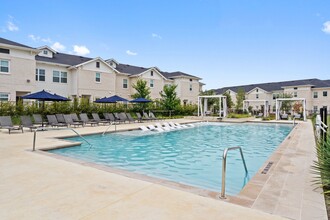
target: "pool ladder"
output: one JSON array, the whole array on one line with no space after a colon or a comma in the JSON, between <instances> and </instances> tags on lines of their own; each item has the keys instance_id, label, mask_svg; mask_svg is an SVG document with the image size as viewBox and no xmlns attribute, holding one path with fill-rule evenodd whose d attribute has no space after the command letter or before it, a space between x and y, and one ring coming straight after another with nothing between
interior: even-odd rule
<instances>
[{"instance_id":1,"label":"pool ladder","mask_svg":"<svg viewBox=\"0 0 330 220\"><path fill-rule=\"evenodd\" d=\"M92 144L86 140L83 136L78 133L75 129L71 128L56 128L50 129L52 128L47 128L47 130L70 130L74 132L75 133L90 146L91 149L92 145ZM36 140L37 134L36 136L37 132L37 131L41 131L45 128L38 128L34 130L33 146L32 152L33 151L35 151Z\"/></svg>"},{"instance_id":2,"label":"pool ladder","mask_svg":"<svg viewBox=\"0 0 330 220\"><path fill-rule=\"evenodd\" d=\"M245 161L241 147L237 146L238 147L233 147L225 148L223 152L222 161L222 185L220 198L222 199L226 199L225 195L226 175L226 165L227 155L228 151L232 150L236 150L238 149L240 150L240 154L242 159L246 174L248 173L248 172Z\"/></svg>"}]
</instances>

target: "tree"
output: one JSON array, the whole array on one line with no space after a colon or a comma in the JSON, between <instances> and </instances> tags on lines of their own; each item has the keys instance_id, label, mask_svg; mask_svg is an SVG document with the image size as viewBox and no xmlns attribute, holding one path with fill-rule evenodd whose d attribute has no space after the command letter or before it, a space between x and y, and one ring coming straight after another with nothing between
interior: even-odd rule
<instances>
[{"instance_id":1,"label":"tree","mask_svg":"<svg viewBox=\"0 0 330 220\"><path fill-rule=\"evenodd\" d=\"M245 99L245 90L243 88L239 88L237 92L236 99L237 100L236 103L236 109L237 113L238 111L242 111L243 109L243 102Z\"/></svg>"},{"instance_id":2,"label":"tree","mask_svg":"<svg viewBox=\"0 0 330 220\"><path fill-rule=\"evenodd\" d=\"M177 96L177 94L175 91L175 90L177 87L177 85L166 85L163 87L163 91L162 91L159 93L161 97L161 101L160 102L162 107L167 110L171 110L175 109L179 104L180 106L180 100Z\"/></svg>"},{"instance_id":3,"label":"tree","mask_svg":"<svg viewBox=\"0 0 330 220\"><path fill-rule=\"evenodd\" d=\"M292 101L288 100L289 101L282 101L281 104L281 109L285 111L286 112L290 111L292 107ZM292 94L284 93L283 94L279 94L279 98L292 98Z\"/></svg>"},{"instance_id":4,"label":"tree","mask_svg":"<svg viewBox=\"0 0 330 220\"><path fill-rule=\"evenodd\" d=\"M135 98L140 98L151 99L150 94L150 89L147 85L147 81L146 81L142 79L138 79L135 85L134 83L132 86L136 91L136 93L132 95L132 98L137 99Z\"/></svg>"},{"instance_id":5,"label":"tree","mask_svg":"<svg viewBox=\"0 0 330 220\"><path fill-rule=\"evenodd\" d=\"M227 108L230 109L233 107L233 102L230 94L226 92L222 95L226 96L226 100Z\"/></svg>"}]
</instances>

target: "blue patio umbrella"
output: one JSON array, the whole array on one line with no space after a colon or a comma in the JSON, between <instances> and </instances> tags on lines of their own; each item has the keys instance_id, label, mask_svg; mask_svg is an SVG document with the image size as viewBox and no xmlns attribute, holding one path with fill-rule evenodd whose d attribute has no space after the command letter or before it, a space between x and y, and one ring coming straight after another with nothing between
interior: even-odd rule
<instances>
[{"instance_id":1,"label":"blue patio umbrella","mask_svg":"<svg viewBox=\"0 0 330 220\"><path fill-rule=\"evenodd\" d=\"M132 103L148 103L153 101L143 98L138 98L133 100L129 101Z\"/></svg>"},{"instance_id":2,"label":"blue patio umbrella","mask_svg":"<svg viewBox=\"0 0 330 220\"><path fill-rule=\"evenodd\" d=\"M99 99L93 102L98 103L116 103L116 102L109 99L111 97L106 97Z\"/></svg>"}]
</instances>

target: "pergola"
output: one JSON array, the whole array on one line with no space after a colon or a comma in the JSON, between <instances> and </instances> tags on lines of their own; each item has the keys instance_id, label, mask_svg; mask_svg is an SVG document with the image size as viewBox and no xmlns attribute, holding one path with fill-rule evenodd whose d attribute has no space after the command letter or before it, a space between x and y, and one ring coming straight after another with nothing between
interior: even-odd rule
<instances>
[{"instance_id":1,"label":"pergola","mask_svg":"<svg viewBox=\"0 0 330 220\"><path fill-rule=\"evenodd\" d=\"M244 100L243 103L243 111L246 110L248 110L249 104L251 102L259 102L264 103L264 112L263 114L266 118L269 114L269 110L268 112L269 107L269 103L268 100Z\"/></svg>"},{"instance_id":2,"label":"pergola","mask_svg":"<svg viewBox=\"0 0 330 220\"><path fill-rule=\"evenodd\" d=\"M204 96L198 96L198 116L204 116L206 111L208 110L208 106L207 101L208 98L219 98L219 117L221 117L221 113L223 113L223 117L226 117L227 115L227 105L226 98L228 97L221 95L206 95ZM221 106L223 102L223 110ZM203 101L204 99L204 103L203 105Z\"/></svg>"},{"instance_id":3,"label":"pergola","mask_svg":"<svg viewBox=\"0 0 330 220\"><path fill-rule=\"evenodd\" d=\"M306 118L306 99L304 98L279 98L277 99L276 100L276 120L279 120L280 118L280 111L281 105L283 101L301 101L303 105L303 117L305 122Z\"/></svg>"}]
</instances>

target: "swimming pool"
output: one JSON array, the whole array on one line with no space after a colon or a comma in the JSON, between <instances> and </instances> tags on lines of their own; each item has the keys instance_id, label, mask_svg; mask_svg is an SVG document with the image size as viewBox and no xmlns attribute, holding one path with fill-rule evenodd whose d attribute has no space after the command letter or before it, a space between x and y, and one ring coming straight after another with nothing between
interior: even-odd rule
<instances>
[{"instance_id":1,"label":"swimming pool","mask_svg":"<svg viewBox=\"0 0 330 220\"><path fill-rule=\"evenodd\" d=\"M50 152L61 155L112 167L123 169L137 173L168 180L213 191L221 191L221 183L222 155L224 148L229 147L238 146L242 147L248 170L248 176L246 176L240 156L239 151L229 151L227 158L226 193L230 195L236 195L256 172L277 147L282 142L292 129L292 125L264 124L246 123L242 124L220 123L203 123L197 125L193 128L176 130L169 132L156 133L158 132L147 133L140 131L121 132L108 134L104 136L98 135L85 136L85 138L94 146L90 148L87 144L83 143L79 146L51 150ZM80 137L74 137L67 140L81 141Z\"/></svg>"}]
</instances>

